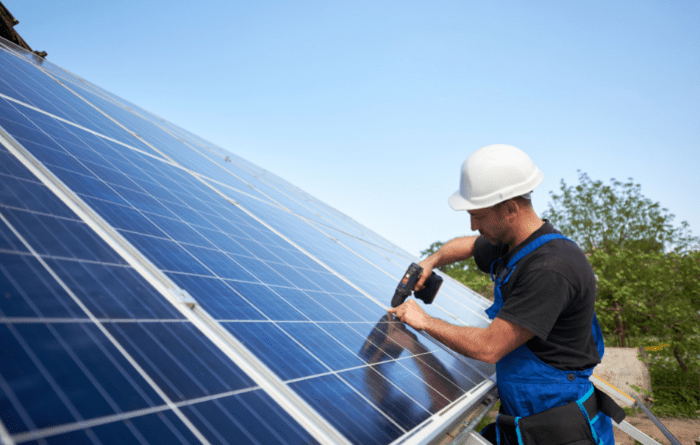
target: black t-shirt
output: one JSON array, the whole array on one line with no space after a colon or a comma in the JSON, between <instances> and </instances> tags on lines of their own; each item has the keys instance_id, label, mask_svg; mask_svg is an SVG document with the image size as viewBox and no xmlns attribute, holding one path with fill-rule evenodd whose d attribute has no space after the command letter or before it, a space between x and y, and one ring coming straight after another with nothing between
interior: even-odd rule
<instances>
[{"instance_id":1,"label":"black t-shirt","mask_svg":"<svg viewBox=\"0 0 700 445\"><path fill-rule=\"evenodd\" d=\"M539 359L553 367L564 370L584 370L601 362L592 333L591 327L594 310L596 283L594 273L585 255L575 243L562 239L555 239L539 247L518 262L508 282L501 287L504 304L497 317L516 324L532 332L535 336L525 344ZM503 244L493 245L482 237L478 238L475 245L474 258L478 267L485 272L490 272L492 262L502 258L494 266L494 277L500 272L515 253L539 236L551 233L560 233L546 219L544 224L526 240L511 252L508 245Z\"/></svg>"}]
</instances>

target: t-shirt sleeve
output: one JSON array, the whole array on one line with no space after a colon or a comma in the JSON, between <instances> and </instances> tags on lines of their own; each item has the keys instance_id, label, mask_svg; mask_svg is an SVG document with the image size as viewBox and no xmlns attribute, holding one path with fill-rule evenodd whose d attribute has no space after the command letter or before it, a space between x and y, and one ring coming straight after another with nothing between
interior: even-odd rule
<instances>
[{"instance_id":1,"label":"t-shirt sleeve","mask_svg":"<svg viewBox=\"0 0 700 445\"><path fill-rule=\"evenodd\" d=\"M497 317L516 324L530 331L542 340L546 340L549 334L560 315L567 307L574 297L573 287L569 281L560 274L550 269L538 268L518 277L513 290L507 298Z\"/></svg>"}]
</instances>

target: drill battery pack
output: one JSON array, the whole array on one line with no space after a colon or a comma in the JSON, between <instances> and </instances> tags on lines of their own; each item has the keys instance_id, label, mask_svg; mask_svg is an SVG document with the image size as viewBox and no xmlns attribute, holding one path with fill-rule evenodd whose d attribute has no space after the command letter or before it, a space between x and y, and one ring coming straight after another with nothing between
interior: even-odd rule
<instances>
[{"instance_id":1,"label":"drill battery pack","mask_svg":"<svg viewBox=\"0 0 700 445\"><path fill-rule=\"evenodd\" d=\"M422 267L416 263L412 263L407 270L397 287L391 303L392 307L396 307L403 303L408 296L410 296L423 271ZM433 272L424 284L424 289L415 292L414 297L421 300L426 304L432 303L443 281L442 277Z\"/></svg>"}]
</instances>

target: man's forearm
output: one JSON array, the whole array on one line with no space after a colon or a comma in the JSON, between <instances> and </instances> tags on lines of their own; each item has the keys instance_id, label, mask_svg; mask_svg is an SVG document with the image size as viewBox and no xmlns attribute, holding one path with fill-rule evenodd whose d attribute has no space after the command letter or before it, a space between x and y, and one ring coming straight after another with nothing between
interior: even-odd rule
<instances>
[{"instance_id":1,"label":"man's forearm","mask_svg":"<svg viewBox=\"0 0 700 445\"><path fill-rule=\"evenodd\" d=\"M438 251L424 260L423 263L428 263L433 269L467 259L473 256L475 242L478 237L474 236L472 237L462 237L453 239L444 244Z\"/></svg>"},{"instance_id":2,"label":"man's forearm","mask_svg":"<svg viewBox=\"0 0 700 445\"><path fill-rule=\"evenodd\" d=\"M456 326L439 319L431 317L424 327L423 331L453 350L461 354L484 362L493 363L493 357L491 349L491 342L486 338L487 334L486 329L474 327L462 326Z\"/></svg>"},{"instance_id":3,"label":"man's forearm","mask_svg":"<svg viewBox=\"0 0 700 445\"><path fill-rule=\"evenodd\" d=\"M389 309L388 312L415 329L423 331L453 350L463 355L489 363L496 363L503 357L515 349L521 346L534 337L533 333L515 323L496 317L487 328L456 326L439 319L429 316L412 298L397 307Z\"/></svg>"}]
</instances>

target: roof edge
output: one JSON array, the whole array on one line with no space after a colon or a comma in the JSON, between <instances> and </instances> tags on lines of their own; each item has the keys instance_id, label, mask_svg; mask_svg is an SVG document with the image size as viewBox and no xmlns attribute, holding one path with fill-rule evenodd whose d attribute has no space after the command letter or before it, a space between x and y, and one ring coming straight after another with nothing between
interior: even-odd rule
<instances>
[{"instance_id":1,"label":"roof edge","mask_svg":"<svg viewBox=\"0 0 700 445\"><path fill-rule=\"evenodd\" d=\"M13 27L20 23L0 1L0 36L33 53L43 58L47 56L46 51L34 51L18 33Z\"/></svg>"}]
</instances>

